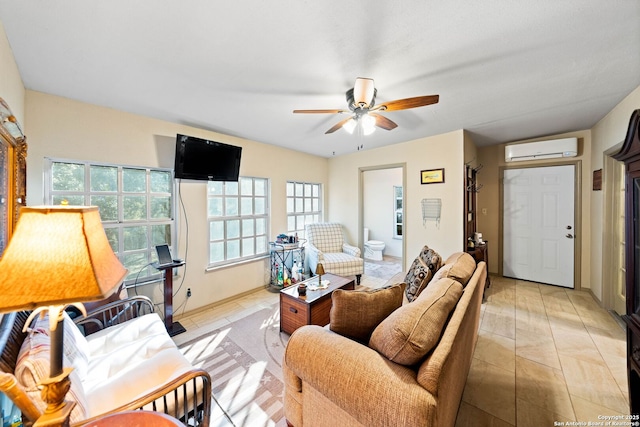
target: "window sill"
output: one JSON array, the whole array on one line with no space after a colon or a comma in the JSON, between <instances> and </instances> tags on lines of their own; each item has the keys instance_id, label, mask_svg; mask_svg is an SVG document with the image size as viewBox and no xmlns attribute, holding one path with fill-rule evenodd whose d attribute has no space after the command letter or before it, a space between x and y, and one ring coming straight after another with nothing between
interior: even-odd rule
<instances>
[{"instance_id":1,"label":"window sill","mask_svg":"<svg viewBox=\"0 0 640 427\"><path fill-rule=\"evenodd\" d=\"M267 259L269 258L270 254L266 254L254 258L242 260L234 262L223 264L221 265L209 266L205 268L205 272L212 272L228 268L235 267Z\"/></svg>"}]
</instances>

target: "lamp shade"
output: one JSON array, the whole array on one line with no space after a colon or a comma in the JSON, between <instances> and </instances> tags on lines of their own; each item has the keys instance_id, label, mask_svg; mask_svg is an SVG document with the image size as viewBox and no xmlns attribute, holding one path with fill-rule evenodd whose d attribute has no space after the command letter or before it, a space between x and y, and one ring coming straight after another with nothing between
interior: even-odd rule
<instances>
[{"instance_id":1,"label":"lamp shade","mask_svg":"<svg viewBox=\"0 0 640 427\"><path fill-rule=\"evenodd\" d=\"M370 106L370 104L374 96L375 87L373 79L368 78L364 78L358 77L354 85L354 102L358 105L364 107Z\"/></svg>"},{"instance_id":2,"label":"lamp shade","mask_svg":"<svg viewBox=\"0 0 640 427\"><path fill-rule=\"evenodd\" d=\"M0 261L0 312L34 308L44 305L51 305L104 299L113 293L125 276L127 272L114 253L109 243L102 225L97 207L69 206L44 206L42 207L22 207L16 228Z\"/></svg>"},{"instance_id":3,"label":"lamp shade","mask_svg":"<svg viewBox=\"0 0 640 427\"><path fill-rule=\"evenodd\" d=\"M325 271L323 265L324 264L318 263L316 267L315 273L320 276L325 274Z\"/></svg>"}]
</instances>

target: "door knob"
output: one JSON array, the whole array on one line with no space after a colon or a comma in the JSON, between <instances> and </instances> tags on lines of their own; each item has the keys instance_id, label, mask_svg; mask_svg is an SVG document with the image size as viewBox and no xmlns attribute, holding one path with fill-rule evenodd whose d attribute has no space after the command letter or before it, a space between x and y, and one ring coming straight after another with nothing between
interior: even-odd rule
<instances>
[{"instance_id":1,"label":"door knob","mask_svg":"<svg viewBox=\"0 0 640 427\"><path fill-rule=\"evenodd\" d=\"M565 228L568 230L571 230L572 228L573 227L569 225Z\"/></svg>"},{"instance_id":2,"label":"door knob","mask_svg":"<svg viewBox=\"0 0 640 427\"><path fill-rule=\"evenodd\" d=\"M566 237L570 239L573 239L574 236L570 234L567 234Z\"/></svg>"}]
</instances>

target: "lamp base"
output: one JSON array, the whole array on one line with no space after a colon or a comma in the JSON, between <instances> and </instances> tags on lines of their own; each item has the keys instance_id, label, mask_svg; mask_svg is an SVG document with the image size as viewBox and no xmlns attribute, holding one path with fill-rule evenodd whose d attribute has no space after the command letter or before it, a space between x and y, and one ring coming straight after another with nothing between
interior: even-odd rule
<instances>
[{"instance_id":1,"label":"lamp base","mask_svg":"<svg viewBox=\"0 0 640 427\"><path fill-rule=\"evenodd\" d=\"M42 389L42 398L48 404L42 416L32 425L35 427L68 427L71 412L76 402L65 401L64 399L71 386L71 382L68 377L73 368L64 368L62 373L54 377L50 377L41 381Z\"/></svg>"},{"instance_id":2,"label":"lamp base","mask_svg":"<svg viewBox=\"0 0 640 427\"><path fill-rule=\"evenodd\" d=\"M186 332L186 330L184 326L183 326L178 322L173 322L171 326L166 328L168 333L170 337Z\"/></svg>"}]
</instances>

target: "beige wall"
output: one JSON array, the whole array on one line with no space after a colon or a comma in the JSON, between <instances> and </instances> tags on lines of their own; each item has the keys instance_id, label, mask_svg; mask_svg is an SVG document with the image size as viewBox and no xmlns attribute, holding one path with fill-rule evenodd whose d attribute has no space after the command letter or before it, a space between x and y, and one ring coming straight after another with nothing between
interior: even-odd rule
<instances>
[{"instance_id":1,"label":"beige wall","mask_svg":"<svg viewBox=\"0 0 640 427\"><path fill-rule=\"evenodd\" d=\"M629 124L629 120L633 111L640 108L640 85L592 128L592 171L603 168L604 152L623 141L626 135ZM591 252L587 258L590 268L590 274L592 282L591 288L593 293L603 302L604 286L602 265L604 258L602 250L604 233L603 224L604 218L603 191L594 191L592 195L590 210L590 232L592 237Z\"/></svg>"},{"instance_id":2,"label":"beige wall","mask_svg":"<svg viewBox=\"0 0 640 427\"><path fill-rule=\"evenodd\" d=\"M504 159L504 148L506 144L478 148L478 158L483 167L478 174L478 183L484 185L478 194L478 231L483 232L483 238L489 242L489 271L493 273L501 272L502 257L501 256L502 236L500 228L501 192L501 186L502 168L514 168L534 166L544 166L579 162L580 169L576 171L581 182L579 191L581 198L581 208L577 211L578 221L581 221L580 230L575 231L580 240L581 251L576 254L576 263L580 266L579 273L581 288L591 288L589 261L591 248L590 210L591 192L591 131L585 130L514 142L519 143L573 137L578 137L578 156L570 158L550 159L533 161L511 162L507 163Z\"/></svg>"},{"instance_id":3,"label":"beige wall","mask_svg":"<svg viewBox=\"0 0 640 427\"><path fill-rule=\"evenodd\" d=\"M7 39L3 24L0 20L0 97L4 99L10 107L12 112L16 117L24 129L25 119L24 115L25 95L25 89L14 58L11 48Z\"/></svg>"},{"instance_id":4,"label":"beige wall","mask_svg":"<svg viewBox=\"0 0 640 427\"><path fill-rule=\"evenodd\" d=\"M462 221L464 164L464 132L459 130L449 133L420 139L390 146L362 151L329 159L329 220L343 223L346 228L349 240L362 247L359 212L359 187L361 168L371 168L386 165L404 165L405 173L405 269L410 264L425 244L435 249L444 257L463 249L463 225ZM423 224L421 202L425 198L440 198L442 202L442 213L439 227L433 222L427 222ZM445 183L420 185L420 170L445 168Z\"/></svg>"},{"instance_id":5,"label":"beige wall","mask_svg":"<svg viewBox=\"0 0 640 427\"><path fill-rule=\"evenodd\" d=\"M173 167L176 134L180 133L243 146L240 174L246 176L269 177L271 186L271 241L278 234L286 231L286 180L312 181L327 185L328 167L327 159L290 150L181 125L148 118L27 90L26 109L29 142L27 190L27 203L31 205L43 203L43 168L46 157L153 167ZM187 312L262 286L269 280L269 265L266 259L206 272L208 257L208 230L206 200L206 181L182 181L181 192L188 220L188 256L183 252L187 246L187 229L179 206L177 214L179 218L179 253L174 255L186 258L187 267L183 289L174 299L174 306L180 306L186 297L186 288L191 288L193 294L186 307ZM157 286L153 289L145 289L143 293L152 295L156 302L161 301L161 288ZM285 165L304 165L304 167L289 167ZM179 268L179 275L185 271Z\"/></svg>"}]
</instances>

